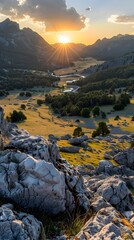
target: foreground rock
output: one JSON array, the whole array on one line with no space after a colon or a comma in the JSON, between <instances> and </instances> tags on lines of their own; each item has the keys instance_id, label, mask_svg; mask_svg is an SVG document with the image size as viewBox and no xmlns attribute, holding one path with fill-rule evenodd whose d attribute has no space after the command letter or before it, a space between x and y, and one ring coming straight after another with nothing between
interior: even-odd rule
<instances>
[{"instance_id":1,"label":"foreground rock","mask_svg":"<svg viewBox=\"0 0 134 240\"><path fill-rule=\"evenodd\" d=\"M131 224L130 223L128 228L124 223L123 217L122 219L121 216L113 207L109 206L110 207L102 208L100 209L95 216L91 217L91 218L85 225L82 229L82 231L76 236L75 240L90 240L88 239L94 240L98 240L105 239L109 240L114 239L114 240L118 239L119 240L126 239L125 237L125 236L129 237L127 239L134 239L133 225ZM128 221L126 220L125 220L126 222Z\"/></svg>"},{"instance_id":2,"label":"foreground rock","mask_svg":"<svg viewBox=\"0 0 134 240\"><path fill-rule=\"evenodd\" d=\"M5 204L7 205L2 205L0 208L0 239L3 240L12 240L16 239L23 240L40 240L42 235L42 239L45 239L45 237L42 231L42 223L38 221L35 217L29 214L24 213L20 212L17 212L13 210L13 205L9 204Z\"/></svg>"},{"instance_id":3,"label":"foreground rock","mask_svg":"<svg viewBox=\"0 0 134 240\"><path fill-rule=\"evenodd\" d=\"M98 175L100 176L96 176L88 178L87 179L86 187L90 187L91 190L101 196L108 202L121 212L129 210L134 210L134 201L132 195L132 194L128 189L125 182L120 179L119 177L115 176L110 177L103 175Z\"/></svg>"},{"instance_id":4,"label":"foreground rock","mask_svg":"<svg viewBox=\"0 0 134 240\"><path fill-rule=\"evenodd\" d=\"M6 198L11 199L22 206L27 209L30 208L34 208L46 212L50 214L57 214L61 212L65 211L65 179L64 174L56 169L53 164L41 160L37 160L30 156L24 153L18 152L11 152L10 150L6 150L0 154L0 196Z\"/></svg>"},{"instance_id":5,"label":"foreground rock","mask_svg":"<svg viewBox=\"0 0 134 240\"><path fill-rule=\"evenodd\" d=\"M10 144L6 147L10 149L4 151L0 153L0 196L9 199L18 204L24 208L29 209L31 208L38 211L42 211L50 215L56 215L67 211L72 212L79 206L80 210L85 212L90 209L90 202L91 194L89 189L88 192L85 188L84 183L82 178L78 172L71 167L68 163L60 158L60 155L56 144L48 141L42 137L36 136L31 136L26 132L15 127L12 127L10 131Z\"/></svg>"},{"instance_id":6,"label":"foreground rock","mask_svg":"<svg viewBox=\"0 0 134 240\"><path fill-rule=\"evenodd\" d=\"M134 170L134 148L132 149L130 149L124 150L116 155L114 157L115 161L121 165L123 165L130 168L130 169Z\"/></svg>"}]
</instances>

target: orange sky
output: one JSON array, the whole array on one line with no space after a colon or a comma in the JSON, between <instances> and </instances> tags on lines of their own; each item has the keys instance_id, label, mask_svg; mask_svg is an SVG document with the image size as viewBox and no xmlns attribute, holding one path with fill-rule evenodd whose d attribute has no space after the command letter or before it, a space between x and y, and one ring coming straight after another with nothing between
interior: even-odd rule
<instances>
[{"instance_id":1,"label":"orange sky","mask_svg":"<svg viewBox=\"0 0 134 240\"><path fill-rule=\"evenodd\" d=\"M88 1L86 0L36 0L33 1L29 0L14 0L12 1L8 0L0 1L0 19L1 21L8 17L13 20L17 21L20 25L21 28L28 27L42 35L44 39L50 43L54 43L59 41L59 36L61 35L68 38L70 42L83 43L88 45L93 44L96 40L101 39L105 37L109 38L116 35L121 34L134 34L134 16L133 12L134 6L134 0L95 0ZM91 10L85 10L89 8Z\"/></svg>"}]
</instances>

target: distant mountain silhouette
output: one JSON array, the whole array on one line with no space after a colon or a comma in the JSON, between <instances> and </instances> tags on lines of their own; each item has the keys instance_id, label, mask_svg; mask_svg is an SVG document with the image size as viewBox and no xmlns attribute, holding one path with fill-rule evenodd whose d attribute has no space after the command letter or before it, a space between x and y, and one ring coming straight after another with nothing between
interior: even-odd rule
<instances>
[{"instance_id":1,"label":"distant mountain silhouette","mask_svg":"<svg viewBox=\"0 0 134 240\"><path fill-rule=\"evenodd\" d=\"M96 41L97 42L92 45L90 45L82 49L81 57L93 57L99 59L108 60L106 59L111 59L113 58L122 56L122 55L130 53L134 51L134 35L123 35L119 34L119 35L113 37L109 39L105 38L101 40L100 39Z\"/></svg>"},{"instance_id":2,"label":"distant mountain silhouette","mask_svg":"<svg viewBox=\"0 0 134 240\"><path fill-rule=\"evenodd\" d=\"M51 68L56 65L55 61L52 57L54 50L54 48L45 41L40 35L28 28L23 28L25 29L20 30L19 25L18 23L14 22L9 19L6 19L6 20L0 23L0 67L15 68L44 69Z\"/></svg>"},{"instance_id":3,"label":"distant mountain silhouette","mask_svg":"<svg viewBox=\"0 0 134 240\"><path fill-rule=\"evenodd\" d=\"M52 45L55 49L56 50L55 53L55 57L56 55L58 59L60 56L60 59L64 62L68 61L70 62L74 60L78 60L81 56L81 52L86 45L85 45L81 43L70 43L64 44L60 43L56 43Z\"/></svg>"}]
</instances>

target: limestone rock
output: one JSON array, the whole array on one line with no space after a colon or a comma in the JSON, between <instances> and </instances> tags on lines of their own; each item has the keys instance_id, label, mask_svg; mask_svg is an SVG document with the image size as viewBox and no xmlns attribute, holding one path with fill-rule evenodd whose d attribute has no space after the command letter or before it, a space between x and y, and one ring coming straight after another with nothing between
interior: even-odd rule
<instances>
[{"instance_id":1,"label":"limestone rock","mask_svg":"<svg viewBox=\"0 0 134 240\"><path fill-rule=\"evenodd\" d=\"M119 210L122 212L124 210L134 210L131 194L126 185L122 180L115 176L113 177L107 178L101 185L97 190L97 193L102 196L103 196L104 199L112 205L113 205Z\"/></svg>"},{"instance_id":2,"label":"limestone rock","mask_svg":"<svg viewBox=\"0 0 134 240\"><path fill-rule=\"evenodd\" d=\"M50 214L57 214L61 212L65 211L65 179L64 174L56 169L53 164L40 160L35 159L29 155L23 153L17 152L6 151L0 154L0 196L9 199L11 199L25 208L34 208L46 212Z\"/></svg>"},{"instance_id":3,"label":"limestone rock","mask_svg":"<svg viewBox=\"0 0 134 240\"><path fill-rule=\"evenodd\" d=\"M67 140L71 139L71 135L69 134L67 134L63 136L62 135L60 139L63 140Z\"/></svg>"},{"instance_id":4,"label":"limestone rock","mask_svg":"<svg viewBox=\"0 0 134 240\"><path fill-rule=\"evenodd\" d=\"M126 226L122 223L122 220L119 214L113 207L110 206L105 208L100 209L96 215L91 217L90 219L85 225L80 232L75 238L75 240L90 240L88 239L95 240L105 239L109 240L113 239L117 240L121 240L123 235L125 234L129 234L131 238L129 239L133 239L133 232Z\"/></svg>"},{"instance_id":5,"label":"limestone rock","mask_svg":"<svg viewBox=\"0 0 134 240\"><path fill-rule=\"evenodd\" d=\"M42 227L43 229L42 223L38 221L35 217L29 214L14 211L12 205L6 204L7 205L2 205L0 208L0 239L3 240L12 240L16 239L25 240L39 240L41 236L42 232ZM42 236L44 240L46 239L44 234L44 237Z\"/></svg>"},{"instance_id":6,"label":"limestone rock","mask_svg":"<svg viewBox=\"0 0 134 240\"><path fill-rule=\"evenodd\" d=\"M55 164L56 162L60 157L59 151L57 146L55 142L52 143L40 136L33 136L28 134L28 132L26 132L23 130L16 128L12 128L10 132L10 142L9 146L10 148L12 147L21 151L22 152L29 154L35 158L44 160L48 162L51 162ZM8 149L8 146L7 147Z\"/></svg>"},{"instance_id":7,"label":"limestone rock","mask_svg":"<svg viewBox=\"0 0 134 240\"><path fill-rule=\"evenodd\" d=\"M88 137L85 135L83 135L83 136L75 138L71 138L69 141L70 144L72 145L81 146L81 145L83 142L88 140Z\"/></svg>"},{"instance_id":8,"label":"limestone rock","mask_svg":"<svg viewBox=\"0 0 134 240\"><path fill-rule=\"evenodd\" d=\"M121 165L123 165L133 170L134 170L134 149L126 149L114 156L114 160Z\"/></svg>"},{"instance_id":9,"label":"limestone rock","mask_svg":"<svg viewBox=\"0 0 134 240\"><path fill-rule=\"evenodd\" d=\"M74 153L78 153L80 149L79 147L73 146L67 146L65 147L61 147L60 150L61 152Z\"/></svg>"},{"instance_id":10,"label":"limestone rock","mask_svg":"<svg viewBox=\"0 0 134 240\"><path fill-rule=\"evenodd\" d=\"M85 182L85 185L88 187L94 192L101 196L108 202L121 212L122 212L130 210L134 210L134 205L133 207L134 201L132 195L132 194L127 187L125 182L120 178L118 176L114 176L110 177L107 175L101 174L103 175L100 175L92 177L88 177Z\"/></svg>"}]
</instances>

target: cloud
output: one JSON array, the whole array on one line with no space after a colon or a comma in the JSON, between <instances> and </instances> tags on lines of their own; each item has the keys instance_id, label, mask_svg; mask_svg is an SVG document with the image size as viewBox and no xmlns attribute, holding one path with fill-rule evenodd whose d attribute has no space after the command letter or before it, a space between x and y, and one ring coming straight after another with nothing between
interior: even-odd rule
<instances>
[{"instance_id":1,"label":"cloud","mask_svg":"<svg viewBox=\"0 0 134 240\"><path fill-rule=\"evenodd\" d=\"M36 22L40 22L45 23L46 29L46 31L77 31L83 29L86 25L86 18L78 13L75 8L71 7L72 8L67 8L66 1L64 0L0 0L0 13L8 16L15 19L19 20L25 18L25 16L29 16L31 20L33 20Z\"/></svg>"},{"instance_id":2,"label":"cloud","mask_svg":"<svg viewBox=\"0 0 134 240\"><path fill-rule=\"evenodd\" d=\"M131 16L127 15L112 15L108 18L108 22L119 24L134 24L134 15L129 15Z\"/></svg>"}]
</instances>

